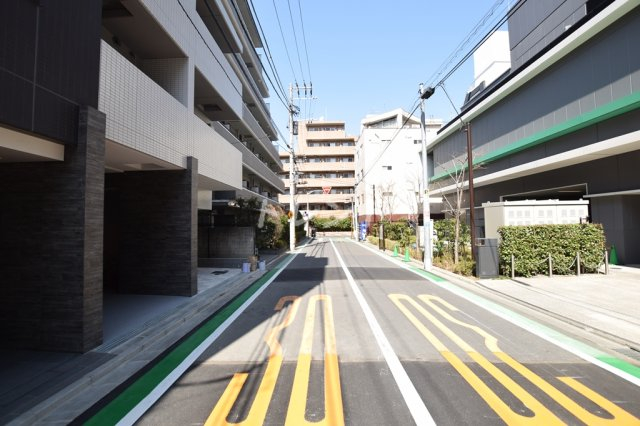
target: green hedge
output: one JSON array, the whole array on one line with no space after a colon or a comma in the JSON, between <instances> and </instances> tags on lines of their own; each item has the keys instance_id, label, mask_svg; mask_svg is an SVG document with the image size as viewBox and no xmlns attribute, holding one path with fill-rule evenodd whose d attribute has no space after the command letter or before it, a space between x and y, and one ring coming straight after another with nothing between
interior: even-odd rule
<instances>
[{"instance_id":1,"label":"green hedge","mask_svg":"<svg viewBox=\"0 0 640 426\"><path fill-rule=\"evenodd\" d=\"M501 241L499 249L500 266L503 274L511 276L511 255L515 256L515 271L517 275L526 277L538 274L548 274L548 258L551 254L553 274L566 275L575 273L576 269L575 261L577 253L580 253L581 272L597 272L598 267L602 264L604 258L605 240L603 228L601 224L566 224L560 225L508 226L497 228Z\"/></svg>"},{"instance_id":2,"label":"green hedge","mask_svg":"<svg viewBox=\"0 0 640 426\"><path fill-rule=\"evenodd\" d=\"M349 217L338 219L334 217L325 218L317 217L312 217L310 220L311 226L315 228L317 231L322 232L350 231L352 230L352 219L350 215Z\"/></svg>"}]
</instances>

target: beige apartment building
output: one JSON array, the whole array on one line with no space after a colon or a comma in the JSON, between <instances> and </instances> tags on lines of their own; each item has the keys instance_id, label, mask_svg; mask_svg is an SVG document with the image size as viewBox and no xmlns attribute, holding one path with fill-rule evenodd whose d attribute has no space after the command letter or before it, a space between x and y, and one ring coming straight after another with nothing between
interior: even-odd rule
<instances>
[{"instance_id":1,"label":"beige apartment building","mask_svg":"<svg viewBox=\"0 0 640 426\"><path fill-rule=\"evenodd\" d=\"M355 180L355 149L356 137L346 135L344 122L334 121L299 121L298 126L298 145L294 147L296 160L297 184L295 200L299 211L310 218L315 216L343 218L351 215ZM290 198L290 182L289 178L290 162L289 153L281 152L280 156L284 169L282 176L286 189L285 195L279 195L279 202L288 206Z\"/></svg>"}]
</instances>

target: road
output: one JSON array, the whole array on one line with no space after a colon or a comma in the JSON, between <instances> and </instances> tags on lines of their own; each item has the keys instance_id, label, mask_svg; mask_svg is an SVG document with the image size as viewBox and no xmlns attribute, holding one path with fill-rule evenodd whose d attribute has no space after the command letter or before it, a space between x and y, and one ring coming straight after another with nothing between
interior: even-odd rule
<instances>
[{"instance_id":1,"label":"road","mask_svg":"<svg viewBox=\"0 0 640 426\"><path fill-rule=\"evenodd\" d=\"M137 422L142 425L188 425L192 424L295 425L313 424L334 425L398 425L595 424L640 425L640 387L592 362L570 346L545 337L544 326L523 328L507 311L493 312L480 299L451 290L452 286L438 279L430 279L383 255L347 240L320 238L304 247L279 274L233 322L198 356L196 361Z\"/></svg>"}]
</instances>

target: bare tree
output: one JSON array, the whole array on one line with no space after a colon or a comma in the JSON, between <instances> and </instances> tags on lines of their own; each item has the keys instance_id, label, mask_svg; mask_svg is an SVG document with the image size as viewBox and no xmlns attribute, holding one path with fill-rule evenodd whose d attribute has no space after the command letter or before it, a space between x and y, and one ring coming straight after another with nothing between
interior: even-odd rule
<instances>
[{"instance_id":1,"label":"bare tree","mask_svg":"<svg viewBox=\"0 0 640 426\"><path fill-rule=\"evenodd\" d=\"M381 202L381 210L382 218L385 218L387 215L391 217L393 216L395 202L397 197L397 195L394 189L395 184L393 182L389 182L376 185L376 188L379 193L380 198Z\"/></svg>"},{"instance_id":2,"label":"bare tree","mask_svg":"<svg viewBox=\"0 0 640 426\"><path fill-rule=\"evenodd\" d=\"M443 196L443 201L445 205L444 211L450 214L454 219L454 263L457 264L459 260L460 225L461 219L465 214L466 210L462 206L463 197L465 188L465 173L466 157L462 158L452 158L451 163L452 166L448 173L455 187L453 194Z\"/></svg>"}]
</instances>

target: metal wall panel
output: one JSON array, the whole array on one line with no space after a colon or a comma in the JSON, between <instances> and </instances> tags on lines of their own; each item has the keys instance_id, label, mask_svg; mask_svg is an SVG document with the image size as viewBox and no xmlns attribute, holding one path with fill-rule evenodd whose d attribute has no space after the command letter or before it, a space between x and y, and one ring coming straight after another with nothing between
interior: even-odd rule
<instances>
[{"instance_id":1,"label":"metal wall panel","mask_svg":"<svg viewBox=\"0 0 640 426\"><path fill-rule=\"evenodd\" d=\"M472 126L474 158L489 154L528 137L606 105L616 100L640 91L640 60L634 45L640 38L640 7L636 9L591 40L474 120ZM435 176L451 168L442 166L453 158L466 158L465 134L456 132L434 147ZM640 128L638 121L626 118L607 126L607 135L617 135ZM529 162L548 156L544 151L530 149L517 157ZM567 144L551 141L545 144L559 143L557 147L549 151L555 153L575 148L575 143ZM494 172L507 166L506 162L498 161L490 166ZM592 138L583 139L584 146L595 142Z\"/></svg>"},{"instance_id":2,"label":"metal wall panel","mask_svg":"<svg viewBox=\"0 0 640 426\"><path fill-rule=\"evenodd\" d=\"M78 106L88 105L97 109L98 93L98 72L100 52L101 0L58 0L54 2L35 2L31 0L0 1L0 94L0 123L35 132L65 143L73 143L78 123L77 114Z\"/></svg>"},{"instance_id":3,"label":"metal wall panel","mask_svg":"<svg viewBox=\"0 0 640 426\"><path fill-rule=\"evenodd\" d=\"M566 30L584 16L586 12L585 4L587 0L538 0L525 2L509 20L509 34L511 51L512 69L516 69L552 42Z\"/></svg>"}]
</instances>

